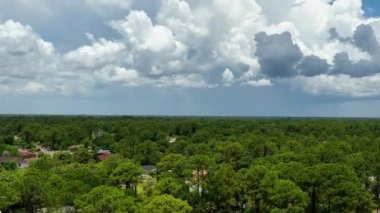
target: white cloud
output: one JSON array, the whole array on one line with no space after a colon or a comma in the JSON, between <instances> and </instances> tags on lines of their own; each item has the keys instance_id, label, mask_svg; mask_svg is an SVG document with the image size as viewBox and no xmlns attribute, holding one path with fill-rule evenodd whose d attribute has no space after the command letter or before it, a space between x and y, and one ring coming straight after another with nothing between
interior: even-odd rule
<instances>
[{"instance_id":1,"label":"white cloud","mask_svg":"<svg viewBox=\"0 0 380 213\"><path fill-rule=\"evenodd\" d=\"M171 30L164 26L160 25L153 25L151 18L144 11L132 11L125 19L110 21L111 26L123 36L123 42L125 42L128 47L128 56L124 56L130 59L129 67L139 71L153 75L161 75L164 73L171 73L182 72L187 59L186 60L188 47L181 42L177 40Z\"/></svg>"},{"instance_id":2,"label":"white cloud","mask_svg":"<svg viewBox=\"0 0 380 213\"><path fill-rule=\"evenodd\" d=\"M320 95L324 94L333 95L345 96L360 97L365 97L376 96L380 95L380 74L358 78L354 78L347 75L330 76L328 75L321 75L309 78L301 76L291 79L289 83L293 85L296 88L300 88L307 92L311 94Z\"/></svg>"},{"instance_id":3,"label":"white cloud","mask_svg":"<svg viewBox=\"0 0 380 213\"><path fill-rule=\"evenodd\" d=\"M210 85L205 81L201 75L195 74L190 74L188 75L179 75L165 76L151 82L154 86L161 87L170 87L189 88L212 88L216 86L217 85Z\"/></svg>"},{"instance_id":4,"label":"white cloud","mask_svg":"<svg viewBox=\"0 0 380 213\"><path fill-rule=\"evenodd\" d=\"M225 85L226 86L231 86L231 84L232 84L234 80L234 76L233 72L229 69L228 68L226 69L225 70L222 75L223 82Z\"/></svg>"},{"instance_id":5,"label":"white cloud","mask_svg":"<svg viewBox=\"0 0 380 213\"><path fill-rule=\"evenodd\" d=\"M46 86L40 83L36 82L28 82L21 90L22 92L29 93L40 93L38 92L46 91L47 90Z\"/></svg>"},{"instance_id":6,"label":"white cloud","mask_svg":"<svg viewBox=\"0 0 380 213\"><path fill-rule=\"evenodd\" d=\"M38 34L34 33L30 26L26 26L11 20L9 20L0 25L0 75L18 77L33 77L38 73L40 73L54 69L55 50L52 44L43 40Z\"/></svg>"},{"instance_id":7,"label":"white cloud","mask_svg":"<svg viewBox=\"0 0 380 213\"><path fill-rule=\"evenodd\" d=\"M328 0L233 0L188 1L180 0L162 0L156 17L149 17L145 11L130 10L133 0L86 0L79 5L98 11L123 11L127 17L121 19L104 21L120 34L120 38L97 38L90 34L86 34L92 44L82 46L66 53L57 53L52 43L46 41L29 26L10 20L0 24L0 79L2 92L16 91L18 87L33 92L56 91L67 94L91 91L92 87L116 84L127 86L145 86L195 88L206 88L221 85L227 86L238 83L255 87L270 86L277 82L260 72L260 67L256 54L255 34L265 30L269 35L290 31L293 41L304 55L314 55L326 60L331 66L337 53L345 51L354 62L362 59L371 60L372 56L362 51L349 42L330 40L329 28L335 28L341 37L351 37L358 24L367 23L373 27L380 42L380 19L363 17L361 0L337 0L331 6ZM356 78L343 75L326 74L309 78L301 76L285 80L296 87L313 94L335 94L358 97L379 95L378 75ZM43 13L50 14L54 6L67 4L65 3L54 4L39 0L37 4ZM215 72L221 82L212 83L208 80ZM18 4L31 5L25 1L17 0ZM220 67L230 67L222 71Z\"/></svg>"},{"instance_id":8,"label":"white cloud","mask_svg":"<svg viewBox=\"0 0 380 213\"><path fill-rule=\"evenodd\" d=\"M110 66L112 67L106 67L95 73L96 76L99 81L108 84L119 83L126 86L137 86L142 83L139 74L136 70L123 68L124 67L114 67Z\"/></svg>"},{"instance_id":9,"label":"white cloud","mask_svg":"<svg viewBox=\"0 0 380 213\"><path fill-rule=\"evenodd\" d=\"M45 91L46 87L41 83L36 82L46 82L55 77L59 62L58 55L55 51L54 46L50 43L43 40L38 34L33 31L31 27L11 20L9 20L3 23L0 23L0 79L2 79L2 93L20 93L28 92L35 93Z\"/></svg>"},{"instance_id":10,"label":"white cloud","mask_svg":"<svg viewBox=\"0 0 380 213\"><path fill-rule=\"evenodd\" d=\"M254 87L264 87L271 86L273 85L271 81L268 79L262 79L258 80L250 80L245 83L247 85Z\"/></svg>"},{"instance_id":11,"label":"white cloud","mask_svg":"<svg viewBox=\"0 0 380 213\"><path fill-rule=\"evenodd\" d=\"M141 11L133 11L125 18L127 19L112 21L110 25L126 38L130 44L138 50L146 50L154 52L161 52L167 50L173 50L175 47L175 40L173 35L171 31L167 28L163 26L158 25L154 26L149 16L145 12Z\"/></svg>"},{"instance_id":12,"label":"white cloud","mask_svg":"<svg viewBox=\"0 0 380 213\"><path fill-rule=\"evenodd\" d=\"M89 68L93 68L110 64L115 64L119 63L123 60L121 56L123 52L126 48L123 43L115 42L104 39L100 39L97 41L93 41L93 44L90 46L83 46L79 48L64 55L64 57L68 63L73 63L79 66L83 66Z\"/></svg>"},{"instance_id":13,"label":"white cloud","mask_svg":"<svg viewBox=\"0 0 380 213\"><path fill-rule=\"evenodd\" d=\"M132 4L133 0L85 0L85 1L88 5L100 8L104 7L108 7L124 9L126 10L130 8Z\"/></svg>"}]
</instances>

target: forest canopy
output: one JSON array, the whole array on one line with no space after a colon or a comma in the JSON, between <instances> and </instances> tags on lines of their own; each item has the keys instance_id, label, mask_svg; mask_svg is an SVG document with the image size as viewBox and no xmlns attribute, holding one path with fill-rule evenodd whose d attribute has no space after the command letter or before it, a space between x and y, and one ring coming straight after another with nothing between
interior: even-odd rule
<instances>
[{"instance_id":1,"label":"forest canopy","mask_svg":"<svg viewBox=\"0 0 380 213\"><path fill-rule=\"evenodd\" d=\"M5 212L149 212L289 212L371 212L380 206L380 119L319 119L261 118L139 117L36 116L1 116L0 124L0 211Z\"/></svg>"}]
</instances>

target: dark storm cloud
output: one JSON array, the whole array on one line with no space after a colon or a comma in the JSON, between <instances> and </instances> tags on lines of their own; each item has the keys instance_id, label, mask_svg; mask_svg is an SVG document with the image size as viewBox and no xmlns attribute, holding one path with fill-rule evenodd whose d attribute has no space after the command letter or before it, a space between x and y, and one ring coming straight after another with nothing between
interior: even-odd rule
<instances>
[{"instance_id":1,"label":"dark storm cloud","mask_svg":"<svg viewBox=\"0 0 380 213\"><path fill-rule=\"evenodd\" d=\"M336 28L330 28L329 31L330 36L327 40L337 40L343 43L351 43L358 48L364 52L366 52L370 54L371 55L375 55L379 53L379 45L376 38L375 32L371 26L363 24L360 24L356 29L352 37L341 37L338 32Z\"/></svg>"},{"instance_id":2,"label":"dark storm cloud","mask_svg":"<svg viewBox=\"0 0 380 213\"><path fill-rule=\"evenodd\" d=\"M291 77L297 75L302 75L310 77L322 74L327 73L330 67L326 60L325 60L313 55L304 57L299 47L293 43L292 38L289 32L285 32L281 34L269 35L263 32L256 34L255 39L257 43L257 50L256 55L258 58L261 68L262 73L269 77L276 78L280 78Z\"/></svg>"},{"instance_id":3,"label":"dark storm cloud","mask_svg":"<svg viewBox=\"0 0 380 213\"><path fill-rule=\"evenodd\" d=\"M336 28L332 28L329 30L330 36L329 40L338 40L341 42L347 42L351 43L356 47L362 51L367 53L371 56L371 60L360 60L355 62L350 59L348 54L344 52L336 54L333 62L334 64L330 72L332 74L345 74L349 75L353 77L361 77L371 75L379 72L380 67L378 62L379 56L379 52L380 48L376 38L375 32L372 27L368 25L362 24L357 27L352 37L341 37L337 31Z\"/></svg>"},{"instance_id":4,"label":"dark storm cloud","mask_svg":"<svg viewBox=\"0 0 380 213\"><path fill-rule=\"evenodd\" d=\"M353 41L354 45L363 51L368 53L371 55L375 55L379 53L379 46L376 38L375 33L371 26L362 24L363 25L358 26L353 36Z\"/></svg>"},{"instance_id":5,"label":"dark storm cloud","mask_svg":"<svg viewBox=\"0 0 380 213\"><path fill-rule=\"evenodd\" d=\"M299 74L302 75L310 77L319 75L325 73L327 73L330 67L330 66L327 62L327 60L319 58L319 57L312 55L310 56L308 56L304 57L300 64L298 66Z\"/></svg>"},{"instance_id":6,"label":"dark storm cloud","mask_svg":"<svg viewBox=\"0 0 380 213\"><path fill-rule=\"evenodd\" d=\"M362 77L372 75L380 72L380 63L376 62L380 60L380 48L374 31L370 25L359 25L356 29L352 37L341 37L334 27L329 30L330 35L329 40L337 40L344 43L350 43L358 48L362 51L371 55L371 60L366 60L352 61L349 57L348 53L344 52L335 54L332 66L326 60L313 55L309 56L304 56L300 49L293 41L290 32L285 32L281 34L269 35L264 32L256 34L255 39L257 43L257 49L256 54L263 74L270 78L284 78L299 75L310 77L322 74L330 74L334 75L343 74L349 75L353 77Z\"/></svg>"},{"instance_id":7,"label":"dark storm cloud","mask_svg":"<svg viewBox=\"0 0 380 213\"><path fill-rule=\"evenodd\" d=\"M300 49L297 45L293 43L290 32L280 33L282 34L269 35L264 32L259 32L261 33L256 34L255 39L257 43L257 48L256 55L261 66L261 72L267 76L276 78L280 77L289 77L293 76L297 74L295 67L300 60L302 59L303 55Z\"/></svg>"},{"instance_id":8,"label":"dark storm cloud","mask_svg":"<svg viewBox=\"0 0 380 213\"><path fill-rule=\"evenodd\" d=\"M361 77L366 76L377 73L379 70L379 66L375 63L371 61L367 60L360 60L356 62L351 61L347 53L343 52L335 55L334 60L334 65L331 71L331 74L345 74L349 75L353 77Z\"/></svg>"}]
</instances>

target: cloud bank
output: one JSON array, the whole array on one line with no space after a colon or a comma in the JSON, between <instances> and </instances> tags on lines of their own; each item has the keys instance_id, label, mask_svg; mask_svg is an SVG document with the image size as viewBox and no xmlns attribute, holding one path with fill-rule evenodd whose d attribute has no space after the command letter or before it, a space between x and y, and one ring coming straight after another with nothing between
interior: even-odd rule
<instances>
[{"instance_id":1,"label":"cloud bank","mask_svg":"<svg viewBox=\"0 0 380 213\"><path fill-rule=\"evenodd\" d=\"M104 0L86 0L78 5L102 16L104 23L118 36L110 37L98 37L90 32L86 34L88 43L66 52L58 51L53 43L45 40L35 29L21 21L5 20L0 23L0 94L14 93L18 94L52 92L66 95L91 93L92 89L117 85L129 87L143 86L185 88L214 88L220 86L228 87L235 85L255 87L272 86L284 83L295 89L300 89L308 93L359 97L380 96L380 45L380 18L365 18L361 0L306 0L302 1L294 0L213 0L209 1L161 0L153 15L143 10L136 10L134 1ZM35 0L38 7L47 18L52 16L51 10L69 6L42 0ZM110 14L116 9L125 16L115 19ZM13 5L25 7L25 1L14 1Z\"/></svg>"}]
</instances>

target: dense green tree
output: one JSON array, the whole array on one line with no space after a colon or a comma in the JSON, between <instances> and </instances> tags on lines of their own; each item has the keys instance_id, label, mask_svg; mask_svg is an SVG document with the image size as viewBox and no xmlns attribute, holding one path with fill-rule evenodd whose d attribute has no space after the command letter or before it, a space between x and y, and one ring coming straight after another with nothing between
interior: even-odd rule
<instances>
[{"instance_id":1,"label":"dense green tree","mask_svg":"<svg viewBox=\"0 0 380 213\"><path fill-rule=\"evenodd\" d=\"M132 198L126 197L124 191L120 190L120 189L108 186L100 186L95 188L90 192L82 196L75 201L75 205L78 210L82 212L95 213L101 212L104 213L116 213L129 212L134 211L134 202Z\"/></svg>"},{"instance_id":2,"label":"dense green tree","mask_svg":"<svg viewBox=\"0 0 380 213\"><path fill-rule=\"evenodd\" d=\"M228 143L223 143L218 146L218 150L220 153L220 160L224 163L226 163L231 165L236 169L238 169L240 165L239 166L239 161L242 157L244 154L244 149L242 145L240 143L234 142L233 143L227 142Z\"/></svg>"},{"instance_id":3,"label":"dense green tree","mask_svg":"<svg viewBox=\"0 0 380 213\"><path fill-rule=\"evenodd\" d=\"M157 165L158 173L162 176L171 176L175 178L186 179L190 177L191 175L191 166L189 161L187 158L180 154L171 154L167 155L163 158L161 160Z\"/></svg>"},{"instance_id":4,"label":"dense green tree","mask_svg":"<svg viewBox=\"0 0 380 213\"><path fill-rule=\"evenodd\" d=\"M57 160L57 159L47 155L45 155L40 158L36 159L35 159L30 163L30 167L41 171L49 171L58 166L61 162Z\"/></svg>"},{"instance_id":5,"label":"dense green tree","mask_svg":"<svg viewBox=\"0 0 380 213\"><path fill-rule=\"evenodd\" d=\"M367 212L380 207L380 121L375 119L281 119L200 118L143 117L35 116L0 116L0 154L3 160L9 157L19 157L18 149L22 148L37 152L36 145L52 149L55 154L52 158L49 153L30 161L30 167L22 169L15 164L8 168L5 162L0 168L0 207L5 212L32 212L42 208L50 212L60 211L63 206L77 206L81 212L130 212L165 211L176 211L176 207L165 209L159 205L165 202L174 203L188 202L195 212L309 212L313 213L334 212ZM96 149L111 149L113 156L103 162L95 158ZM141 165L156 165L158 170L147 175L142 175ZM67 148L72 145L84 146L72 153ZM169 143L168 136L176 137L177 141ZM114 192L117 196L113 197L101 192ZM12 170L6 172L5 167Z\"/></svg>"},{"instance_id":6,"label":"dense green tree","mask_svg":"<svg viewBox=\"0 0 380 213\"><path fill-rule=\"evenodd\" d=\"M265 202L267 198L272 183L269 181L272 181L269 169L264 166L258 165L252 165L245 173L243 178L244 184L246 187L247 192L246 193L250 202L251 206L252 209L257 213L261 212L263 208L263 202Z\"/></svg>"},{"instance_id":7,"label":"dense green tree","mask_svg":"<svg viewBox=\"0 0 380 213\"><path fill-rule=\"evenodd\" d=\"M135 193L137 193L137 185L140 179L141 174L143 173L143 168L142 170L141 166L137 165L133 162L129 160L126 160L117 166L116 168L110 176L110 178L111 182L117 186L124 185L127 190L132 188Z\"/></svg>"},{"instance_id":8,"label":"dense green tree","mask_svg":"<svg viewBox=\"0 0 380 213\"><path fill-rule=\"evenodd\" d=\"M209 156L203 155L195 155L191 157L190 162L192 169L192 177L190 182L191 182L196 189L198 195L202 197L203 192L202 189L206 179L208 175L208 172L212 166L216 165L215 164L214 160Z\"/></svg>"},{"instance_id":9,"label":"dense green tree","mask_svg":"<svg viewBox=\"0 0 380 213\"><path fill-rule=\"evenodd\" d=\"M155 193L160 194L166 194L171 195L177 198L182 198L186 197L184 196L189 190L189 186L184 182L177 179L169 176L169 177L160 178L155 187Z\"/></svg>"},{"instance_id":10,"label":"dense green tree","mask_svg":"<svg viewBox=\"0 0 380 213\"><path fill-rule=\"evenodd\" d=\"M133 159L137 154L137 145L139 144L139 140L138 137L134 136L135 137L128 137L123 139L118 143L113 144L113 149L122 155L126 158Z\"/></svg>"},{"instance_id":11,"label":"dense green tree","mask_svg":"<svg viewBox=\"0 0 380 213\"><path fill-rule=\"evenodd\" d=\"M94 161L95 157L93 152L90 152L87 148L81 147L83 148L80 148L73 153L72 158L73 161L79 163L88 163L92 161Z\"/></svg>"},{"instance_id":12,"label":"dense green tree","mask_svg":"<svg viewBox=\"0 0 380 213\"><path fill-rule=\"evenodd\" d=\"M100 136L95 138L94 144L98 147L102 148L103 149L110 149L113 145L114 144L116 143L112 135L110 134L104 134Z\"/></svg>"},{"instance_id":13,"label":"dense green tree","mask_svg":"<svg viewBox=\"0 0 380 213\"><path fill-rule=\"evenodd\" d=\"M149 140L147 141L146 141L137 145L136 150L137 148L137 157L141 162L144 165L148 165L155 164L160 161L161 155L159 145L155 142Z\"/></svg>"},{"instance_id":14,"label":"dense green tree","mask_svg":"<svg viewBox=\"0 0 380 213\"><path fill-rule=\"evenodd\" d=\"M47 192L45 184L51 174L49 173L34 169L28 169L18 180L16 184L18 190L21 196L22 202L28 212L35 212L39 208L43 207L43 205L47 203Z\"/></svg>"},{"instance_id":15,"label":"dense green tree","mask_svg":"<svg viewBox=\"0 0 380 213\"><path fill-rule=\"evenodd\" d=\"M190 213L192 210L191 206L185 201L172 197L174 196L168 195L163 195L159 196L156 196L149 200L148 200L141 205L138 211L138 212L145 213L167 213L171 212L184 213Z\"/></svg>"},{"instance_id":16,"label":"dense green tree","mask_svg":"<svg viewBox=\"0 0 380 213\"><path fill-rule=\"evenodd\" d=\"M219 210L225 212L229 212L233 210L238 205L235 197L237 180L235 178L235 172L232 166L227 164L222 164L206 172L209 172L208 178L206 179L203 190L208 191L205 195L206 199L211 203Z\"/></svg>"},{"instance_id":17,"label":"dense green tree","mask_svg":"<svg viewBox=\"0 0 380 213\"><path fill-rule=\"evenodd\" d=\"M65 164L58 167L54 168L53 172L68 181L79 181L83 183L85 185L92 187L98 186L101 182L101 177L97 176L96 168L94 164L86 164L72 163L70 164Z\"/></svg>"},{"instance_id":18,"label":"dense green tree","mask_svg":"<svg viewBox=\"0 0 380 213\"><path fill-rule=\"evenodd\" d=\"M124 159L121 155L115 154L109 158L96 164L96 174L101 180L103 184L105 184L109 182L109 177L118 166L120 164L124 161Z\"/></svg>"},{"instance_id":19,"label":"dense green tree","mask_svg":"<svg viewBox=\"0 0 380 213\"><path fill-rule=\"evenodd\" d=\"M287 180L278 180L270 191L269 194L269 203L268 207L271 212L290 212L295 213L299 212L300 213L305 212L305 209L308 203L307 198L308 200L307 194L300 189L294 182Z\"/></svg>"},{"instance_id":20,"label":"dense green tree","mask_svg":"<svg viewBox=\"0 0 380 213\"><path fill-rule=\"evenodd\" d=\"M300 185L304 186L308 186L304 189L309 193L310 199L310 212L317 212L317 207L330 212L332 211L337 212L347 212L354 211L357 209L370 209L372 204L368 191L365 190L360 183L354 171L348 166L337 164L321 164L309 168L305 173L305 182ZM358 197L351 197L355 194ZM357 202L353 202L353 200L357 200ZM351 200L351 203L346 201ZM342 205L343 202L346 206ZM353 190L356 193L352 193Z\"/></svg>"},{"instance_id":21,"label":"dense green tree","mask_svg":"<svg viewBox=\"0 0 380 213\"><path fill-rule=\"evenodd\" d=\"M12 172L0 171L0 211L3 211L20 202L21 200L21 196L15 185L16 179L17 181L17 176Z\"/></svg>"}]
</instances>

